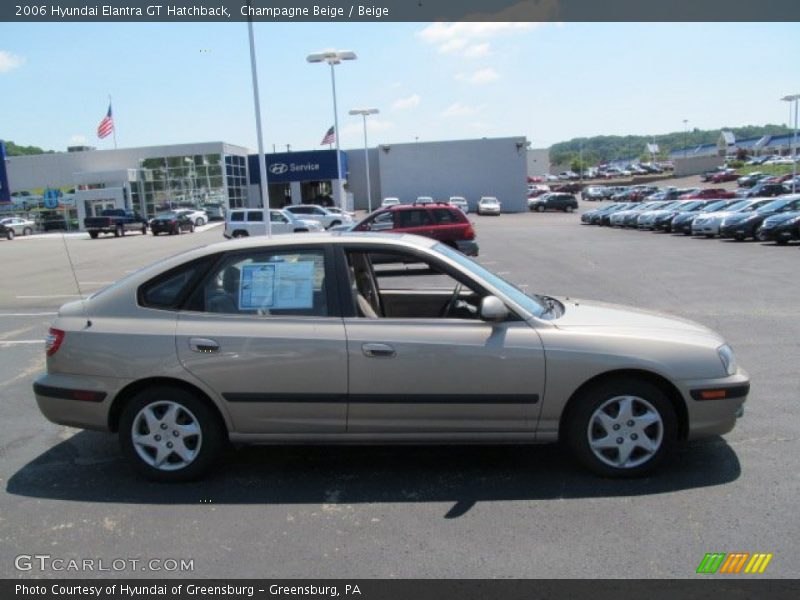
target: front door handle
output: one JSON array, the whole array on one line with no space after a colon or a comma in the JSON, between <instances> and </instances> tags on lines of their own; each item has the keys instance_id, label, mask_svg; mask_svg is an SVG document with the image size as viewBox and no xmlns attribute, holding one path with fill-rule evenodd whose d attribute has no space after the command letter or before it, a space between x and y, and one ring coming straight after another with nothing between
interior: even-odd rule
<instances>
[{"instance_id":1,"label":"front door handle","mask_svg":"<svg viewBox=\"0 0 800 600\"><path fill-rule=\"evenodd\" d=\"M200 353L214 353L219 352L220 346L218 342L212 339L204 338L193 338L195 337L189 339L189 346L192 351Z\"/></svg>"},{"instance_id":2,"label":"front door handle","mask_svg":"<svg viewBox=\"0 0 800 600\"><path fill-rule=\"evenodd\" d=\"M365 356L375 358L393 358L396 354L394 348L389 345L380 343L366 343L362 345L362 350Z\"/></svg>"}]
</instances>

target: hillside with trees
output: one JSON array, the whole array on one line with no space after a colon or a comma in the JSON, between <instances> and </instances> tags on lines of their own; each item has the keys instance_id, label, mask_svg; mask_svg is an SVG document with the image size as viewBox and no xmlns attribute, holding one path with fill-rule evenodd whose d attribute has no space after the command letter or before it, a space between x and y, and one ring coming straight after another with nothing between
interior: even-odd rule
<instances>
[{"instance_id":1,"label":"hillside with trees","mask_svg":"<svg viewBox=\"0 0 800 600\"><path fill-rule=\"evenodd\" d=\"M41 148L34 146L20 146L11 141L5 141L7 153L8 156L37 155L35 154L53 153L53 150L44 150Z\"/></svg>"},{"instance_id":2,"label":"hillside with trees","mask_svg":"<svg viewBox=\"0 0 800 600\"><path fill-rule=\"evenodd\" d=\"M721 131L732 131L737 139L743 139L768 135L790 134L793 130L785 126L768 124L763 126L725 127L721 129L709 130L692 129L687 132L681 131L655 136L636 135L622 136L596 136L584 138L577 138L555 144L550 149L550 160L552 164L569 164L578 159L581 147L583 151L584 164L591 165L610 160L644 158L649 159L645 152L646 144L654 142L659 146L660 158L665 158L670 151L718 142Z\"/></svg>"}]
</instances>

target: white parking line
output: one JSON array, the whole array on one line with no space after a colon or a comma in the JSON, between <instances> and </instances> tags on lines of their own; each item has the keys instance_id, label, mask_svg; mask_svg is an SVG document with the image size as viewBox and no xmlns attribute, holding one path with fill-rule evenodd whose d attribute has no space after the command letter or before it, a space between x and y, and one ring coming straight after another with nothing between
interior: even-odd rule
<instances>
[{"instance_id":1,"label":"white parking line","mask_svg":"<svg viewBox=\"0 0 800 600\"><path fill-rule=\"evenodd\" d=\"M115 282L113 281L88 281L84 282L80 282L81 287L82 286L87 285L109 285Z\"/></svg>"},{"instance_id":2,"label":"white parking line","mask_svg":"<svg viewBox=\"0 0 800 600\"><path fill-rule=\"evenodd\" d=\"M18 340L4 341L0 341L0 348L2 348L20 344L43 344L45 340L41 339L39 340Z\"/></svg>"},{"instance_id":3,"label":"white parking line","mask_svg":"<svg viewBox=\"0 0 800 600\"><path fill-rule=\"evenodd\" d=\"M57 315L57 312L39 312L35 313L0 313L0 317L16 317L37 316L48 316Z\"/></svg>"},{"instance_id":4,"label":"white parking line","mask_svg":"<svg viewBox=\"0 0 800 600\"><path fill-rule=\"evenodd\" d=\"M55 295L19 295L15 297L18 299L34 299L57 298L67 298L72 297L76 298L81 297L77 294L57 294Z\"/></svg>"}]
</instances>

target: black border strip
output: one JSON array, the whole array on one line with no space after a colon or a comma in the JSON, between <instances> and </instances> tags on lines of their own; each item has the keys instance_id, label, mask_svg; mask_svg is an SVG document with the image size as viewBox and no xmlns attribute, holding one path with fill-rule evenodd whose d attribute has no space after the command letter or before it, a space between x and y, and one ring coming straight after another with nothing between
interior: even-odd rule
<instances>
[{"instance_id":1,"label":"black border strip","mask_svg":"<svg viewBox=\"0 0 800 600\"><path fill-rule=\"evenodd\" d=\"M355 404L483 404L491 405L508 404L536 404L539 400L539 394L355 394L351 395L343 394L305 394L283 393L248 393L229 392L221 394L228 402L267 403L336 403L347 402Z\"/></svg>"},{"instance_id":2,"label":"black border strip","mask_svg":"<svg viewBox=\"0 0 800 600\"><path fill-rule=\"evenodd\" d=\"M750 383L727 386L721 386L698 389L691 390L690 394L693 399L699 401L704 401L726 400L744 397L748 395L750 388ZM702 398L701 393L709 391L719 391L724 389L725 393L725 398Z\"/></svg>"},{"instance_id":3,"label":"black border strip","mask_svg":"<svg viewBox=\"0 0 800 600\"><path fill-rule=\"evenodd\" d=\"M33 383L33 392L38 395L55 398L76 401L94 402L99 403L105 400L107 393L102 391L64 388L44 385L39 383ZM91 397L78 399L73 396L76 393L84 394Z\"/></svg>"},{"instance_id":4,"label":"black border strip","mask_svg":"<svg viewBox=\"0 0 800 600\"><path fill-rule=\"evenodd\" d=\"M758 2L733 2L727 0L674 0L667 2L645 2L637 0L383 0L363 5L347 0L328 0L323 3L310 0L193 0L177 4L155 5L149 0L127 0L114 6L88 3L83 0L51 0L47 2L0 2L0 21L21 22L241 22L249 20L260 22L401 22L461 21L484 22L501 21L532 22L672 22L678 21L709 22L787 22L800 20L800 4L795 0L762 0Z\"/></svg>"}]
</instances>

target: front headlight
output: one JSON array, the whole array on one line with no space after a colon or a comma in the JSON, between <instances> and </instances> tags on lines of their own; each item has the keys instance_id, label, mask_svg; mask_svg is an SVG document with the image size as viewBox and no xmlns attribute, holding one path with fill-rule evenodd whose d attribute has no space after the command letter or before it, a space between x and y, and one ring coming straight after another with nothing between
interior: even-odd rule
<instances>
[{"instance_id":1,"label":"front headlight","mask_svg":"<svg viewBox=\"0 0 800 600\"><path fill-rule=\"evenodd\" d=\"M734 352L729 345L726 344L718 348L718 354L725 370L726 374L730 376L735 374L738 368Z\"/></svg>"}]
</instances>

